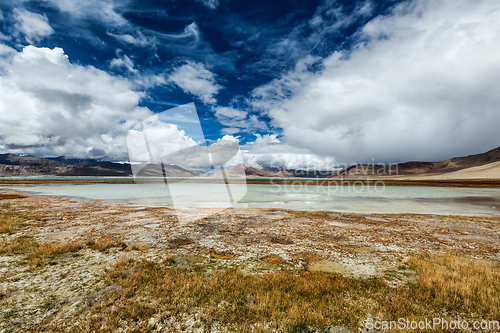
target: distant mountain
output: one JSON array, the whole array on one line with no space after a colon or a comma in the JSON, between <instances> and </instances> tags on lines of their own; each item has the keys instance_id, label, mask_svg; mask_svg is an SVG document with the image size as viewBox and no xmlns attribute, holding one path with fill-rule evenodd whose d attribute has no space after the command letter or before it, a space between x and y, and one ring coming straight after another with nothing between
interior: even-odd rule
<instances>
[{"instance_id":1,"label":"distant mountain","mask_svg":"<svg viewBox=\"0 0 500 333\"><path fill-rule=\"evenodd\" d=\"M375 164L359 164L338 172L330 177L342 177L347 178L351 177L368 176L406 175L435 174L443 174L474 167L482 166L491 163L500 161L500 147L499 147L484 153L461 157L457 157L446 160L435 162L424 162L414 161L396 164L379 165Z\"/></svg>"},{"instance_id":2,"label":"distant mountain","mask_svg":"<svg viewBox=\"0 0 500 333\"><path fill-rule=\"evenodd\" d=\"M441 175L474 167L478 167L500 161L500 147L484 153L459 157L437 162L424 162L414 161L396 164L379 165L375 164L359 164L338 172L328 171L298 170L283 168L262 167L262 168L249 167L239 164L225 170L226 177L233 178L240 176L243 167L247 178L301 178L324 178L374 176L397 175L403 176L432 175ZM131 165L127 163L118 163L88 159L68 159L64 157L50 158L43 158L31 156L23 156L11 154L0 154L0 176L104 176L127 177L133 175ZM165 165L161 167L152 164L148 164L140 170L139 176L150 177L189 177L197 176L196 172L173 165ZM214 178L222 178L222 172L217 172L210 176ZM491 174L493 169L487 168Z\"/></svg>"},{"instance_id":3,"label":"distant mountain","mask_svg":"<svg viewBox=\"0 0 500 333\"><path fill-rule=\"evenodd\" d=\"M0 154L0 175L5 176L28 176L58 174L62 174L72 169L73 168L61 162L30 156L21 156L10 154Z\"/></svg>"},{"instance_id":4,"label":"distant mountain","mask_svg":"<svg viewBox=\"0 0 500 333\"><path fill-rule=\"evenodd\" d=\"M67 159L63 157L53 158L44 158L29 156L23 156L11 154L0 154L0 176L64 176L127 177L133 175L131 165L127 163L118 163L79 159ZM163 170L148 165L140 171L140 175L148 177L162 177L164 173L168 177L189 177L197 175L195 173L177 166L164 166Z\"/></svg>"},{"instance_id":5,"label":"distant mountain","mask_svg":"<svg viewBox=\"0 0 500 333\"><path fill-rule=\"evenodd\" d=\"M437 179L435 180L450 179L456 180L465 179L469 180L480 179L500 179L500 161L496 162L488 163L484 165L467 168L452 172L441 174L423 174L416 177L412 177L412 179L430 179L428 180Z\"/></svg>"},{"instance_id":6,"label":"distant mountain","mask_svg":"<svg viewBox=\"0 0 500 333\"><path fill-rule=\"evenodd\" d=\"M137 171L136 177L193 177L198 174L190 170L185 169L175 165L171 165L151 164L147 164L142 167L138 173Z\"/></svg>"},{"instance_id":7,"label":"distant mountain","mask_svg":"<svg viewBox=\"0 0 500 333\"><path fill-rule=\"evenodd\" d=\"M46 159L57 161L66 164L78 166L96 166L101 167L107 169L115 170L124 172L128 174L132 174L130 164L126 163L117 163L106 161L100 161L93 159L69 159L62 156L61 157L51 158Z\"/></svg>"},{"instance_id":8,"label":"distant mountain","mask_svg":"<svg viewBox=\"0 0 500 333\"><path fill-rule=\"evenodd\" d=\"M127 163L117 163L106 161L100 161L92 159L69 159L64 157L48 158L43 158L31 156L23 156L11 154L0 154L0 176L104 176L126 177L133 175L131 165ZM312 178L329 176L333 172L321 172L280 168L262 167L264 168L245 167L242 163L225 170L226 177L232 178L240 176L242 167L247 177L266 178L270 178L277 177L281 178L296 177L305 177ZM138 175L144 177L188 177L198 176L196 172L179 167L175 165L165 165L162 167L158 165L150 164L142 168ZM214 178L222 178L222 173L218 172L210 176Z\"/></svg>"},{"instance_id":9,"label":"distant mountain","mask_svg":"<svg viewBox=\"0 0 500 333\"><path fill-rule=\"evenodd\" d=\"M209 176L212 178L244 178L245 174L245 167L243 163L242 163L235 165L224 170L224 172L220 171L214 173Z\"/></svg>"},{"instance_id":10,"label":"distant mountain","mask_svg":"<svg viewBox=\"0 0 500 333\"><path fill-rule=\"evenodd\" d=\"M245 167L245 172L247 176L252 177L261 177L270 178L275 176L275 173L268 170L267 169L269 168L264 168L260 169L252 167Z\"/></svg>"},{"instance_id":11,"label":"distant mountain","mask_svg":"<svg viewBox=\"0 0 500 333\"><path fill-rule=\"evenodd\" d=\"M500 161L500 147L488 151L480 154L470 155L463 157L457 157L447 160L439 162L436 162L435 169L436 170L432 172L450 172L472 167L480 166L495 162Z\"/></svg>"},{"instance_id":12,"label":"distant mountain","mask_svg":"<svg viewBox=\"0 0 500 333\"><path fill-rule=\"evenodd\" d=\"M294 169L278 168L264 167L260 169L252 167L245 167L245 172L248 177L256 177L271 178L275 177L282 178L324 178L332 175L335 173L332 171L325 171Z\"/></svg>"}]
</instances>

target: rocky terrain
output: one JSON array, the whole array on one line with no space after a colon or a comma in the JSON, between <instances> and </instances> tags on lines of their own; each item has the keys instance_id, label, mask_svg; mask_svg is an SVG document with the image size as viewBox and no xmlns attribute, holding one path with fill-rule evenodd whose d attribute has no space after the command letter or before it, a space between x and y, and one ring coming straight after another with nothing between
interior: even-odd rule
<instances>
[{"instance_id":1,"label":"rocky terrain","mask_svg":"<svg viewBox=\"0 0 500 333\"><path fill-rule=\"evenodd\" d=\"M413 161L402 163L384 164L358 164L336 173L331 178L342 177L347 178L351 177L380 176L398 176L438 174L446 174L465 169L482 166L492 163L500 161L500 147L499 147L484 153L471 155L463 157L457 157L446 160L435 162L427 162ZM475 178L498 178L500 175L494 175L497 177L492 177L487 174ZM454 179L452 174L448 179ZM461 179L459 177L455 179Z\"/></svg>"},{"instance_id":2,"label":"rocky terrain","mask_svg":"<svg viewBox=\"0 0 500 333\"><path fill-rule=\"evenodd\" d=\"M456 278L473 271L475 279L494 279L482 283L490 289L498 285L497 268L500 258L500 218L401 214L352 214L329 212L311 212L271 209L230 209L205 217L206 209L193 209L183 213L190 215L190 223L182 225L177 222L175 211L167 207L144 207L123 203L77 201L63 198L27 196L4 190L0 195L2 226L0 242L0 331L117 331L217 332L244 331L273 332L349 331L334 327L334 323L361 329L364 318L381 313L392 313L384 295L393 294L400 312L405 306L403 300L415 297L406 294L409 290L420 298L407 305L410 313L423 315L431 310L444 315L441 301L431 306L424 296L430 293L420 275L437 278L436 267L454 267L442 279ZM485 309L474 308L476 316L496 315L498 297L496 293ZM279 307L289 301L268 299L270 293L279 298L301 292L290 299L290 308L281 319ZM337 303L319 303L315 290L323 287ZM241 302L223 291L243 294L242 307L234 307ZM250 312L261 308L277 312L270 317L264 312ZM295 308L298 298L303 299L305 308ZM430 255L452 256L448 259L432 259ZM228 317L233 311L244 311L234 319ZM439 292L448 290L432 280L429 285L440 286ZM328 324L314 328L307 326L314 322ZM274 325L288 325L289 329L283 330ZM198 299L196 305L189 305L192 299ZM301 290L308 283L311 289ZM295 290L288 288L297 282ZM465 266L469 259L473 265Z\"/></svg>"},{"instance_id":3,"label":"rocky terrain","mask_svg":"<svg viewBox=\"0 0 500 333\"><path fill-rule=\"evenodd\" d=\"M324 178L333 175L334 171L307 170L297 169L290 169L285 167L281 168L265 167L260 168L250 167L245 167L246 175L250 178L256 177L271 178L275 177L278 178L286 178L290 177L297 178Z\"/></svg>"},{"instance_id":4,"label":"rocky terrain","mask_svg":"<svg viewBox=\"0 0 500 333\"><path fill-rule=\"evenodd\" d=\"M243 176L250 179L269 178L324 178L333 174L333 171L322 171L293 169L281 168L261 167L263 168L248 167L241 163L224 170L227 178L239 178ZM218 171L210 176L216 178L223 178L222 172Z\"/></svg>"},{"instance_id":5,"label":"rocky terrain","mask_svg":"<svg viewBox=\"0 0 500 333\"><path fill-rule=\"evenodd\" d=\"M265 167L257 168L239 164L226 169L226 177L233 178L239 178L244 174L248 178L252 179L269 178L348 178L371 177L425 177L432 176L436 179L487 179L500 178L500 173L489 165L500 161L500 147L484 153L455 158L436 162L428 162L412 161L403 163L383 164L358 164L341 171L328 171ZM10 154L0 154L0 177L5 176L102 176L128 177L133 175L131 165L127 163L117 163L85 159L68 159L63 157L53 158L42 158L30 156L21 156ZM197 171L188 170L175 165L148 165L140 171L140 176L149 177L193 177L198 175ZM222 172L216 172L209 177L215 178L223 178ZM456 173L457 171L469 169L474 168L469 172Z\"/></svg>"},{"instance_id":6,"label":"rocky terrain","mask_svg":"<svg viewBox=\"0 0 500 333\"><path fill-rule=\"evenodd\" d=\"M133 174L130 164L124 163L103 162L94 160L85 160L58 158L53 159L30 156L22 156L11 154L0 154L0 177L13 176L81 176L104 177L131 177ZM148 177L162 177L165 175L168 177L191 177L197 174L193 172L174 165L163 165L163 169L156 166L147 165L141 171L141 176Z\"/></svg>"},{"instance_id":7,"label":"rocky terrain","mask_svg":"<svg viewBox=\"0 0 500 333\"><path fill-rule=\"evenodd\" d=\"M100 161L89 159L68 159L63 157L53 158L43 158L31 156L22 156L11 154L0 154L0 177L11 176L64 176L127 177L133 175L131 165L127 163L115 163L107 161ZM333 172L327 171L324 172L265 167L261 168L247 167L242 164L239 164L226 169L226 177L239 177L243 174L241 170L243 167L243 173L250 178L274 178L303 177L314 178L318 177L323 178L332 175ZM145 166L140 172L139 176L146 177L193 177L199 174L194 171L185 169L176 165L167 165L151 164ZM222 173L216 172L210 177L223 178Z\"/></svg>"}]
</instances>

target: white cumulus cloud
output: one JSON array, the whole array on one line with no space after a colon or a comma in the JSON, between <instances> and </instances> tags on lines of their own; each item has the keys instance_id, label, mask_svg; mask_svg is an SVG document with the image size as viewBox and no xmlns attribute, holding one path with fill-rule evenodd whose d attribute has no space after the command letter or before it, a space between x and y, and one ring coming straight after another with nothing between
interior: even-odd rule
<instances>
[{"instance_id":1,"label":"white cumulus cloud","mask_svg":"<svg viewBox=\"0 0 500 333\"><path fill-rule=\"evenodd\" d=\"M14 11L14 18L16 22L14 26L15 29L25 35L26 39L29 43L34 43L42 38L51 34L54 32L48 22L48 18L44 15L41 15L36 13L30 12L24 9L20 9L16 8Z\"/></svg>"},{"instance_id":2,"label":"white cumulus cloud","mask_svg":"<svg viewBox=\"0 0 500 333\"><path fill-rule=\"evenodd\" d=\"M22 51L17 53L9 60L3 60L2 69L7 75L0 76L0 150L12 152L20 152L38 155L62 155L78 157L87 157L97 151L109 158L123 160L127 158L126 136L129 129L141 120L151 116L152 112L145 108L137 107L142 94L132 89L132 85L126 80L90 66L82 66L71 63L61 48L50 49L27 46Z\"/></svg>"},{"instance_id":3,"label":"white cumulus cloud","mask_svg":"<svg viewBox=\"0 0 500 333\"><path fill-rule=\"evenodd\" d=\"M214 97L222 87L218 84L217 84L215 75L202 64L193 62L189 62L175 69L168 75L168 81L173 83L186 92L197 97L205 103L210 104L216 103L216 99Z\"/></svg>"},{"instance_id":4,"label":"white cumulus cloud","mask_svg":"<svg viewBox=\"0 0 500 333\"><path fill-rule=\"evenodd\" d=\"M500 140L500 93L500 3L493 1L445 0L444 1L407 1L400 4L387 16L378 16L363 27L356 35L358 42L351 50L336 52L322 60L323 69L315 73L308 70L308 65L319 59L308 57L299 62L295 69L282 77L254 90L251 103L254 107L261 110L271 118L274 126L282 129L282 144L305 149L316 156L332 156L339 162L383 161L390 162L413 160L436 160L480 152L499 146Z\"/></svg>"},{"instance_id":5,"label":"white cumulus cloud","mask_svg":"<svg viewBox=\"0 0 500 333\"><path fill-rule=\"evenodd\" d=\"M254 114L250 114L246 111L236 109L231 107L226 107L218 106L213 108L215 112L215 116L220 123L228 127L222 130L226 134L233 134L242 131L249 131L258 129L263 130L267 129L267 125Z\"/></svg>"},{"instance_id":6,"label":"white cumulus cloud","mask_svg":"<svg viewBox=\"0 0 500 333\"><path fill-rule=\"evenodd\" d=\"M123 26L128 24L127 20L122 17L118 12L117 8L127 3L126 2L114 0L88 0L84 1L62 0L46 0L49 2L58 7L62 11L70 14L75 19L96 19L110 26Z\"/></svg>"},{"instance_id":7,"label":"white cumulus cloud","mask_svg":"<svg viewBox=\"0 0 500 333\"><path fill-rule=\"evenodd\" d=\"M256 140L241 146L241 150L243 153L243 158L245 165L259 168L262 166L275 167L279 168L284 167L292 169L313 170L321 171L328 170L338 167L333 158L326 156L318 156L317 154L311 153L309 149L289 145L279 139L277 134L268 134L262 135L256 134Z\"/></svg>"},{"instance_id":8,"label":"white cumulus cloud","mask_svg":"<svg viewBox=\"0 0 500 333\"><path fill-rule=\"evenodd\" d=\"M198 0L196 1L200 2L208 8L213 10L219 6L219 1L217 0Z\"/></svg>"},{"instance_id":9,"label":"white cumulus cloud","mask_svg":"<svg viewBox=\"0 0 500 333\"><path fill-rule=\"evenodd\" d=\"M117 58L112 59L110 62L110 68L115 69L125 69L130 72L134 74L136 74L140 71L134 68L134 64L132 60L125 54L121 54L119 53Z\"/></svg>"},{"instance_id":10,"label":"white cumulus cloud","mask_svg":"<svg viewBox=\"0 0 500 333\"><path fill-rule=\"evenodd\" d=\"M167 123L159 120L157 115L149 118L142 122L142 126L136 126L129 131L127 141L130 160L133 162L140 162L145 163L152 162L159 163L163 157L189 147L198 145L193 139L186 135L185 130L180 130L176 124ZM147 142L144 140L147 136Z\"/></svg>"}]
</instances>

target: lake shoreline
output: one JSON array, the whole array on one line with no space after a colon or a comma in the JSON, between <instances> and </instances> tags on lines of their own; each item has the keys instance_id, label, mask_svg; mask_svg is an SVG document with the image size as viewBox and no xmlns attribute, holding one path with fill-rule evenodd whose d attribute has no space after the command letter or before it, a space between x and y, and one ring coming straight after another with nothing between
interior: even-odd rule
<instances>
[{"instance_id":1,"label":"lake shoreline","mask_svg":"<svg viewBox=\"0 0 500 333\"><path fill-rule=\"evenodd\" d=\"M367 186L373 186L377 184L384 184L384 186L417 186L440 187L486 188L500 188L500 179L475 179L467 180L459 179L455 180L451 179L442 180L414 179L368 178L335 179L337 178L312 178L308 179L298 178L286 178L264 179L247 178L247 180L231 179L231 183L239 184L240 183L268 185L284 185L288 184L330 186L354 186L358 185ZM70 179L69 177L66 179L43 179L39 178L35 179L26 178L20 179L6 178L0 178L0 185L46 184L94 183L99 184L109 183L114 184L133 184L137 182L131 177L130 179L114 179L110 178L94 179ZM168 182L197 183L219 183L220 179L167 179ZM150 182L155 183L164 181L150 181L140 181L146 183Z\"/></svg>"},{"instance_id":2,"label":"lake shoreline","mask_svg":"<svg viewBox=\"0 0 500 333\"><path fill-rule=\"evenodd\" d=\"M48 182L36 184L20 184L0 185L0 189L26 191L31 195L59 197L77 200L132 203L139 206L174 208L174 203L178 208L183 207L196 209L222 207L240 209L252 208L261 209L280 209L300 211L323 211L352 213L413 214L428 214L474 216L500 216L500 190L495 188L426 187L422 186L388 186L377 184L366 186L351 182L351 186L327 185L321 186L314 182L305 184L292 182L276 183L231 185L232 193L239 193L238 199L231 204L224 195L228 192L225 184L211 182L203 183L184 182L175 184L174 196L171 195L171 187L157 184L115 183L111 182L101 183L72 182L56 183ZM179 199L185 200L180 204Z\"/></svg>"}]
</instances>

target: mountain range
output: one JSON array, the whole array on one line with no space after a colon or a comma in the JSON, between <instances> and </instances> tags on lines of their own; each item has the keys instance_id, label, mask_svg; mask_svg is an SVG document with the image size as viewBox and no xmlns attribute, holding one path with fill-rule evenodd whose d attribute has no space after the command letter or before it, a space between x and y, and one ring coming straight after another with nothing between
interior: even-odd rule
<instances>
[{"instance_id":1,"label":"mountain range","mask_svg":"<svg viewBox=\"0 0 500 333\"><path fill-rule=\"evenodd\" d=\"M432 162L428 162L412 161L403 163L385 164L358 164L337 172L330 177L334 178L341 177L346 178L372 176L432 176L440 177L446 174L450 174L458 171L475 167L479 167L500 161L500 146L484 153L477 154L460 157L456 157L442 161ZM500 178L500 169L498 174L495 178ZM489 176L483 178L491 178L491 171Z\"/></svg>"},{"instance_id":2,"label":"mountain range","mask_svg":"<svg viewBox=\"0 0 500 333\"><path fill-rule=\"evenodd\" d=\"M43 158L31 156L23 156L11 154L0 154L0 176L84 176L107 177L128 177L133 175L131 165L127 163L118 163L88 159L68 159L63 157L51 158ZM168 177L189 177L196 176L196 173L174 165L167 165L163 166L163 170L152 165L146 165L140 172L140 176L153 177L163 177L164 175Z\"/></svg>"},{"instance_id":3,"label":"mountain range","mask_svg":"<svg viewBox=\"0 0 500 333\"><path fill-rule=\"evenodd\" d=\"M71 159L63 157L47 158L9 154L0 154L0 176L78 176L127 177L133 175L132 168L129 163L118 163L106 161L99 161L91 159ZM329 176L333 174L333 171L322 172L265 167L261 168L247 167L241 164L226 169L226 177L236 177L241 174L241 168L243 167L246 175L250 177L265 178L280 177L278 178L297 177L305 177L312 178ZM151 164L144 167L140 172L140 176L151 177L192 177L199 174L194 171L185 169L175 165L164 165L162 170L157 165ZM213 173L212 177L222 177L222 172Z\"/></svg>"},{"instance_id":4,"label":"mountain range","mask_svg":"<svg viewBox=\"0 0 500 333\"><path fill-rule=\"evenodd\" d=\"M500 178L500 147L484 153L452 158L447 160L432 162L413 161L395 164L358 164L340 171L328 171L298 170L282 168L261 167L263 168L249 167L239 164L224 170L228 178L240 176L243 170L248 178L347 178L387 176L399 176L437 178ZM48 158L9 154L0 154L0 176L67 176L128 177L133 175L131 163L119 163L89 159L74 159L62 157ZM175 165L164 165L162 169L154 165L146 165L140 172L141 176L154 177L192 177L198 174L194 171L185 169ZM222 173L220 171L210 176L220 178Z\"/></svg>"}]
</instances>

